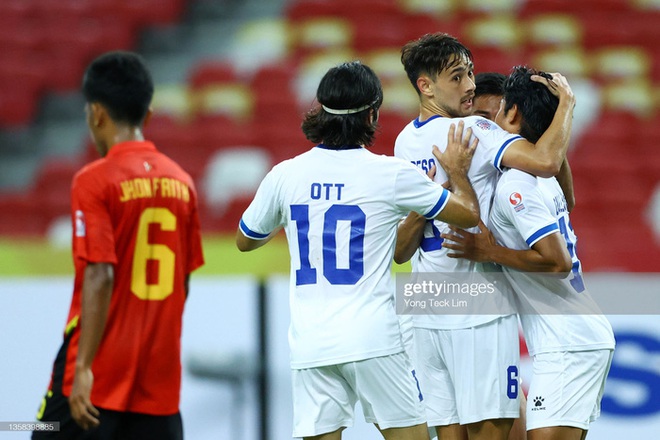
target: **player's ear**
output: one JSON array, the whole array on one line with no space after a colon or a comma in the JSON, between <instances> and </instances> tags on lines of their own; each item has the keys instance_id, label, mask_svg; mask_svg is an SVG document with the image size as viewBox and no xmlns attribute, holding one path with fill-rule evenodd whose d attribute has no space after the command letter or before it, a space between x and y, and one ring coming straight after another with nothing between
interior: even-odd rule
<instances>
[{"instance_id":1,"label":"player's ear","mask_svg":"<svg viewBox=\"0 0 660 440\"><path fill-rule=\"evenodd\" d=\"M425 75L422 75L417 78L416 84L421 93L422 94L428 96L433 96L434 94L433 82L429 76Z\"/></svg>"},{"instance_id":2,"label":"player's ear","mask_svg":"<svg viewBox=\"0 0 660 440\"><path fill-rule=\"evenodd\" d=\"M369 115L371 123L373 124L377 123L379 115L379 111L377 109L371 108L369 112Z\"/></svg>"},{"instance_id":3,"label":"player's ear","mask_svg":"<svg viewBox=\"0 0 660 440\"><path fill-rule=\"evenodd\" d=\"M143 120L142 127L142 128L147 127L150 121L153 114L153 108L150 106L148 109L146 114Z\"/></svg>"},{"instance_id":4,"label":"player's ear","mask_svg":"<svg viewBox=\"0 0 660 440\"><path fill-rule=\"evenodd\" d=\"M103 105L97 102L94 102L89 105L91 118L90 122L93 128L99 128L103 127L109 118L109 114Z\"/></svg>"}]
</instances>

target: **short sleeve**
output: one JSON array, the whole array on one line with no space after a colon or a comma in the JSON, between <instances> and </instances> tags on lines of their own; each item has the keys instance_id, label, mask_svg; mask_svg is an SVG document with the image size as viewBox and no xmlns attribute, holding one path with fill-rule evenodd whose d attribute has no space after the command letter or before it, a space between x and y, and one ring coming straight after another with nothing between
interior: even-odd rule
<instances>
[{"instance_id":1,"label":"short sleeve","mask_svg":"<svg viewBox=\"0 0 660 440\"><path fill-rule=\"evenodd\" d=\"M478 148L485 152L487 156L487 160L497 169L502 172L501 162L505 151L516 141L524 139L519 135L510 133L499 127L496 123L480 117L475 117L472 125L470 125L474 134L480 141Z\"/></svg>"},{"instance_id":2,"label":"short sleeve","mask_svg":"<svg viewBox=\"0 0 660 440\"><path fill-rule=\"evenodd\" d=\"M96 263L109 263L116 264L117 260L113 228L102 178L102 170L94 169L95 178L88 172L77 175L73 180L71 200L73 231L73 254L74 258Z\"/></svg>"},{"instance_id":3,"label":"short sleeve","mask_svg":"<svg viewBox=\"0 0 660 440\"><path fill-rule=\"evenodd\" d=\"M278 168L274 168L266 176L260 185L253 200L244 213L240 221L239 226L240 230L246 237L256 240L261 240L267 238L270 233L283 223L282 210L279 202L278 191Z\"/></svg>"},{"instance_id":4,"label":"short sleeve","mask_svg":"<svg viewBox=\"0 0 660 440\"><path fill-rule=\"evenodd\" d=\"M545 204L541 193L537 185L530 182L520 181L510 181L503 185L497 192L499 211L517 230L530 248L537 242L543 238L559 230L556 220Z\"/></svg>"},{"instance_id":5,"label":"short sleeve","mask_svg":"<svg viewBox=\"0 0 660 440\"><path fill-rule=\"evenodd\" d=\"M395 205L405 213L412 211L417 212L428 219L434 219L446 206L450 197L450 192L438 184L433 182L423 172L413 165L402 160L401 165L396 177L394 194L395 198Z\"/></svg>"}]
</instances>

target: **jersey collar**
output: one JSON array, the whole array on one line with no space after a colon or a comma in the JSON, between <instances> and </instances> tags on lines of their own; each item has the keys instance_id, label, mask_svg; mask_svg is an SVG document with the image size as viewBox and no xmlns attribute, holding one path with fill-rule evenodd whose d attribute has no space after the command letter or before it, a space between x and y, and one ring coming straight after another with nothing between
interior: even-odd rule
<instances>
[{"instance_id":1,"label":"jersey collar","mask_svg":"<svg viewBox=\"0 0 660 440\"><path fill-rule=\"evenodd\" d=\"M423 122L419 120L419 117L416 118L413 122L415 128L420 128L429 122L433 120L438 118L442 118L444 116L439 115L435 115L424 121Z\"/></svg>"},{"instance_id":2,"label":"jersey collar","mask_svg":"<svg viewBox=\"0 0 660 440\"><path fill-rule=\"evenodd\" d=\"M150 141L126 141L113 145L109 150L106 157L110 157L125 153L125 152L142 151L156 151L155 145Z\"/></svg>"},{"instance_id":3,"label":"jersey collar","mask_svg":"<svg viewBox=\"0 0 660 440\"><path fill-rule=\"evenodd\" d=\"M339 148L332 147L324 144L319 144L315 147L330 150L339 151L357 149L364 148L360 145L349 145L343 146Z\"/></svg>"}]
</instances>

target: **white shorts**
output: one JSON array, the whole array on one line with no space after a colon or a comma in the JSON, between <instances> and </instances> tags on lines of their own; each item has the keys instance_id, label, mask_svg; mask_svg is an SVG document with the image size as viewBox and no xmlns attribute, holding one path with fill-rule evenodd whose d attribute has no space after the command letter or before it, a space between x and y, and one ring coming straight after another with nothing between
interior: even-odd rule
<instances>
[{"instance_id":1,"label":"white shorts","mask_svg":"<svg viewBox=\"0 0 660 440\"><path fill-rule=\"evenodd\" d=\"M539 428L559 426L568 426L588 430L590 424L600 416L600 404L607 375L609 371L614 350L599 350L568 352L554 352L537 354L533 358L533 372L529 388L526 414L528 431Z\"/></svg>"},{"instance_id":2,"label":"white shorts","mask_svg":"<svg viewBox=\"0 0 660 440\"><path fill-rule=\"evenodd\" d=\"M367 423L377 423L381 429L415 426L425 422L421 393L408 356L403 352L397 354L341 364L308 369L292 370L293 406L293 437L314 436L335 431L342 427L349 427L353 425L355 404L359 399Z\"/></svg>"},{"instance_id":3,"label":"white shorts","mask_svg":"<svg viewBox=\"0 0 660 440\"><path fill-rule=\"evenodd\" d=\"M457 423L468 424L490 419L519 418L519 350L518 321L516 315L509 315L479 326L465 329L444 330L415 328L415 337L416 355L413 363L417 369L426 409L428 426L444 426Z\"/></svg>"}]
</instances>

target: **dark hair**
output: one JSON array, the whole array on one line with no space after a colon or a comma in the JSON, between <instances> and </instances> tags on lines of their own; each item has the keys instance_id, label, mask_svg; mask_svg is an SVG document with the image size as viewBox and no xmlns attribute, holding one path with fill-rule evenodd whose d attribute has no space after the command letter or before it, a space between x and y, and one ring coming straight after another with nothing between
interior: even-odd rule
<instances>
[{"instance_id":1,"label":"dark hair","mask_svg":"<svg viewBox=\"0 0 660 440\"><path fill-rule=\"evenodd\" d=\"M320 106L308 112L302 124L302 131L309 140L316 143L323 143L328 146L336 148L354 145L372 145L377 127L376 116L383 99L383 94L380 80L371 68L357 61L352 61L332 68L323 76L318 87L316 96ZM333 114L323 109L323 105L332 110L343 110L365 108L358 112L347 114ZM374 118L369 119L368 114L370 108L375 113Z\"/></svg>"},{"instance_id":2,"label":"dark hair","mask_svg":"<svg viewBox=\"0 0 660 440\"><path fill-rule=\"evenodd\" d=\"M87 103L99 103L106 108L111 118L116 122L126 123L135 126L141 125L148 111L154 91L154 86L150 73L141 57L135 53L122 51L112 51L104 54L93 60L87 68L83 78L82 91Z\"/></svg>"},{"instance_id":3,"label":"dark hair","mask_svg":"<svg viewBox=\"0 0 660 440\"><path fill-rule=\"evenodd\" d=\"M504 84L507 78L507 76L503 74L495 72L482 72L475 75L475 97L486 95L502 96L504 93Z\"/></svg>"},{"instance_id":4,"label":"dark hair","mask_svg":"<svg viewBox=\"0 0 660 440\"><path fill-rule=\"evenodd\" d=\"M552 80L551 76L544 72L540 72L526 66L515 66L505 82L504 87L505 113L516 105L522 117L521 131L520 135L533 143L537 142L550 125L553 119L559 103L559 99L551 93L545 85L531 80L531 75L540 75Z\"/></svg>"},{"instance_id":5,"label":"dark hair","mask_svg":"<svg viewBox=\"0 0 660 440\"><path fill-rule=\"evenodd\" d=\"M423 74L427 74L434 78L446 69L450 68L460 63L463 58L473 59L471 51L461 43L454 37L445 33L436 33L432 34L427 34L416 40L411 41L404 45L401 51L401 61L409 79L418 94L422 94L417 85L417 79Z\"/></svg>"}]
</instances>

